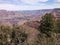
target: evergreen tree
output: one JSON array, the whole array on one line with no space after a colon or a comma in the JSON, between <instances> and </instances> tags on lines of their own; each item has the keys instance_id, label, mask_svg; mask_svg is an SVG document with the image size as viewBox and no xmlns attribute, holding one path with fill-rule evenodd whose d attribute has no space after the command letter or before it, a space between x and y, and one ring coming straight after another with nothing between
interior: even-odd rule
<instances>
[{"instance_id":1,"label":"evergreen tree","mask_svg":"<svg viewBox=\"0 0 60 45\"><path fill-rule=\"evenodd\" d=\"M51 13L48 14L47 12L42 18L42 20L40 22L39 31L41 31L43 33L47 34L47 36L50 36L50 32L53 30L54 26L54 20L55 22L54 17Z\"/></svg>"}]
</instances>

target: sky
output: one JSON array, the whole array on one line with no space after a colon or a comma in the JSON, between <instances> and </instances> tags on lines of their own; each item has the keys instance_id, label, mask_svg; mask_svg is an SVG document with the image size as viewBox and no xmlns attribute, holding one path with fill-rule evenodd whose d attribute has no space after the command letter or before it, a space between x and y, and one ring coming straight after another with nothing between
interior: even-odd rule
<instances>
[{"instance_id":1,"label":"sky","mask_svg":"<svg viewBox=\"0 0 60 45\"><path fill-rule=\"evenodd\" d=\"M60 0L0 0L0 10L14 10L12 11L19 10L34 10L47 9L60 8Z\"/></svg>"}]
</instances>

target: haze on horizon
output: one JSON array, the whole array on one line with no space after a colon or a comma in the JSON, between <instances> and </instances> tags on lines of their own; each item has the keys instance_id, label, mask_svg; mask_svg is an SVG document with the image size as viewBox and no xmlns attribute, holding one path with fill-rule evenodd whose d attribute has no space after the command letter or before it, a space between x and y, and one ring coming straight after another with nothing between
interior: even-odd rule
<instances>
[{"instance_id":1,"label":"haze on horizon","mask_svg":"<svg viewBox=\"0 0 60 45\"><path fill-rule=\"evenodd\" d=\"M9 11L14 10L12 11L21 10L36 10L43 9L47 9L60 8L60 0L0 0L0 10L11 10Z\"/></svg>"}]
</instances>

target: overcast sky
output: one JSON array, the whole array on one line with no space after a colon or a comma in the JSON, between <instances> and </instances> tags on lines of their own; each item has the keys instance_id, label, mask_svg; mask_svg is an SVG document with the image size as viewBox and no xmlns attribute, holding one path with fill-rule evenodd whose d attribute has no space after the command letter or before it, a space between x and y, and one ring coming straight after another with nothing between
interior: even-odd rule
<instances>
[{"instance_id":1,"label":"overcast sky","mask_svg":"<svg viewBox=\"0 0 60 45\"><path fill-rule=\"evenodd\" d=\"M60 0L0 0L0 11L1 9L10 10L33 10L46 9L59 8L60 8Z\"/></svg>"}]
</instances>

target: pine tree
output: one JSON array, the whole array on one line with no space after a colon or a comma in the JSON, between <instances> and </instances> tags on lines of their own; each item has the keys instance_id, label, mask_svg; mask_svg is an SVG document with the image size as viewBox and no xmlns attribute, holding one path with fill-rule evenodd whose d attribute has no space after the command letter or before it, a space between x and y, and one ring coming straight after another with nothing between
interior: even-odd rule
<instances>
[{"instance_id":1,"label":"pine tree","mask_svg":"<svg viewBox=\"0 0 60 45\"><path fill-rule=\"evenodd\" d=\"M50 36L50 32L53 30L54 26L54 20L55 22L54 17L51 13L48 14L47 12L42 18L42 20L40 22L39 31L42 31L40 32L47 34L45 35Z\"/></svg>"}]
</instances>

